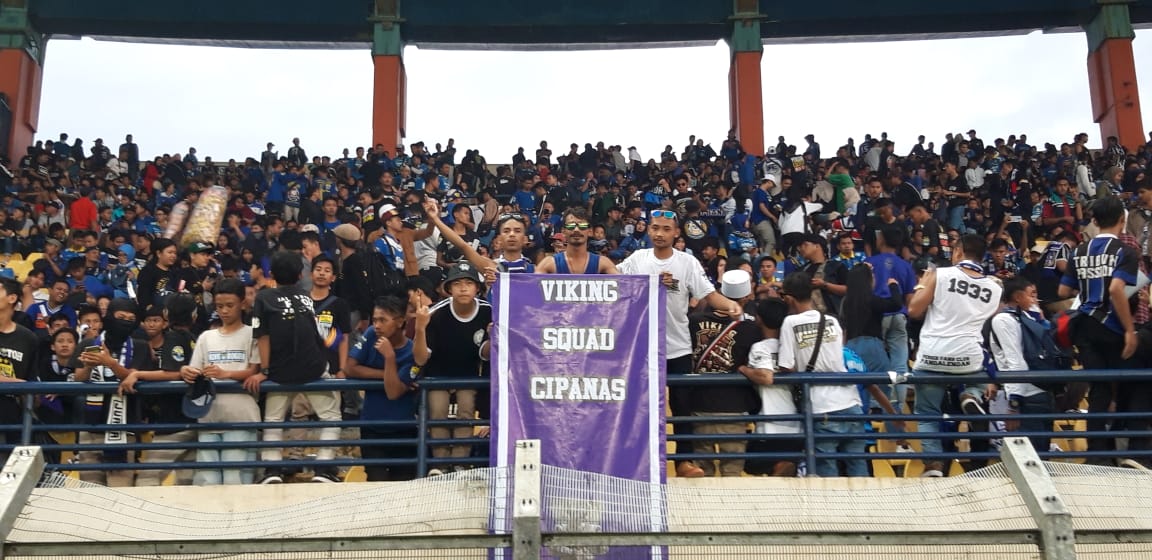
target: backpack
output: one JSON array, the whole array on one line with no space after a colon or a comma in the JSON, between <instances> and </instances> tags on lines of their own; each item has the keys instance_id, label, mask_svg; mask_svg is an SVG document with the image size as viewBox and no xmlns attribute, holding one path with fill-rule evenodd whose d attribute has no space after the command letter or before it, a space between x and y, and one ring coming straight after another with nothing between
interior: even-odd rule
<instances>
[{"instance_id":1,"label":"backpack","mask_svg":"<svg viewBox=\"0 0 1152 560\"><path fill-rule=\"evenodd\" d=\"M406 279L403 271L395 270L373 246L359 248L357 252L360 256L364 271L364 279L366 283L371 301L375 301L380 297L388 295L403 296L406 288Z\"/></svg>"},{"instance_id":2,"label":"backpack","mask_svg":"<svg viewBox=\"0 0 1152 560\"><path fill-rule=\"evenodd\" d=\"M1054 371L1071 369L1072 363L1070 355L1056 343L1055 326L1047 327L1018 310L1002 312L1012 314L1020 325L1021 337L1021 350L1030 371ZM1065 383L1058 383L1036 383L1036 386L1047 391L1059 391ZM1000 344L989 320L988 329L991 338Z\"/></svg>"}]
</instances>

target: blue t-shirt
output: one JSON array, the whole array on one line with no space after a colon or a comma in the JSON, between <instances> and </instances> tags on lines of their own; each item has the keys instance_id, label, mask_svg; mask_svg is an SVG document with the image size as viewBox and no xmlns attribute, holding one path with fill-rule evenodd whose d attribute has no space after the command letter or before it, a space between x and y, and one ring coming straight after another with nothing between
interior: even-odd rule
<instances>
[{"instance_id":1,"label":"blue t-shirt","mask_svg":"<svg viewBox=\"0 0 1152 560\"><path fill-rule=\"evenodd\" d=\"M521 190L515 193L514 198L522 212L534 213L536 198L533 192Z\"/></svg>"},{"instance_id":2,"label":"blue t-shirt","mask_svg":"<svg viewBox=\"0 0 1152 560\"><path fill-rule=\"evenodd\" d=\"M396 400L390 399L382 388L378 390L365 390L361 418L365 420L407 420L415 417L417 401L415 391L409 391ZM375 369L384 369L384 357L374 348L378 339L374 327L369 327L360 342L355 345L349 353L349 357L355 359L358 364ZM415 364L412 351L414 345L409 339L403 347L394 349L396 357L398 376L405 384L411 386L414 382L412 371ZM381 431L400 431L404 428L382 428L375 428Z\"/></svg>"},{"instance_id":3,"label":"blue t-shirt","mask_svg":"<svg viewBox=\"0 0 1152 560\"><path fill-rule=\"evenodd\" d=\"M887 281L891 278L896 279L902 293L907 295L914 293L917 282L915 271L909 263L898 256L890 253L877 253L865 260L872 265L875 279L874 296L885 299L891 296ZM899 313L907 315L907 307L903 306Z\"/></svg>"},{"instance_id":4,"label":"blue t-shirt","mask_svg":"<svg viewBox=\"0 0 1152 560\"><path fill-rule=\"evenodd\" d=\"M770 218L761 209L761 205L767 208L771 209L773 205L772 199L769 193L763 189L757 187L752 194L752 209L750 217L750 223L754 225Z\"/></svg>"}]
</instances>

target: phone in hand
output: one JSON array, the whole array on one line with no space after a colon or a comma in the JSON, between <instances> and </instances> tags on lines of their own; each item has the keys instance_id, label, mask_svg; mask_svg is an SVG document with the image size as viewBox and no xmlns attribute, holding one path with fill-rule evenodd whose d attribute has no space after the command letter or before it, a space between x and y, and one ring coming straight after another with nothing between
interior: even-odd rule
<instances>
[{"instance_id":1,"label":"phone in hand","mask_svg":"<svg viewBox=\"0 0 1152 560\"><path fill-rule=\"evenodd\" d=\"M86 354L98 354L102 351L100 346L86 346L82 352Z\"/></svg>"}]
</instances>

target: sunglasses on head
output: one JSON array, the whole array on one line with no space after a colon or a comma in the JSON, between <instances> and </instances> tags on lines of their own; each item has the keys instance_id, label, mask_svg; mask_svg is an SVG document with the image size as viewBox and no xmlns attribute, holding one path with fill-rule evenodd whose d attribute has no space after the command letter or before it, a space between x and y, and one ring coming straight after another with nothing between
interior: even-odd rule
<instances>
[{"instance_id":1,"label":"sunglasses on head","mask_svg":"<svg viewBox=\"0 0 1152 560\"><path fill-rule=\"evenodd\" d=\"M526 220L524 215L520 213L516 212L510 212L508 213L504 213L499 215L496 220L498 223L510 219L525 222Z\"/></svg>"},{"instance_id":2,"label":"sunglasses on head","mask_svg":"<svg viewBox=\"0 0 1152 560\"><path fill-rule=\"evenodd\" d=\"M653 210L650 215L654 218L659 218L676 219L677 216L675 212L667 210Z\"/></svg>"},{"instance_id":3,"label":"sunglasses on head","mask_svg":"<svg viewBox=\"0 0 1152 560\"><path fill-rule=\"evenodd\" d=\"M564 229L571 231L580 230L587 230L590 228L590 224L586 222L579 223L568 223L564 225Z\"/></svg>"}]
</instances>

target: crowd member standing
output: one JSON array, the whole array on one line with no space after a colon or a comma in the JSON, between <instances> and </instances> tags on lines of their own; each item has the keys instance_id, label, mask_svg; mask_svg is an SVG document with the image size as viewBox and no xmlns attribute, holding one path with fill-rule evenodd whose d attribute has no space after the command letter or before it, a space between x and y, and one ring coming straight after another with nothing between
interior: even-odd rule
<instances>
[{"instance_id":1,"label":"crowd member standing","mask_svg":"<svg viewBox=\"0 0 1152 560\"><path fill-rule=\"evenodd\" d=\"M105 316L87 329L88 338L80 343L81 350L72 365L76 370L75 379L94 383L117 383L129 376L132 370L147 369L151 358L147 342L131 338L137 327L137 306L129 299L114 299L109 305ZM128 396L114 394L110 395L88 395L85 408L84 423L90 425L126 423L136 419ZM81 471L81 480L116 487L134 485L135 473L131 470ZM135 454L126 450L104 451L80 451L78 456L80 463L114 462L130 462ZM78 438L79 444L129 443L132 438L130 433L122 431L108 432L80 432Z\"/></svg>"},{"instance_id":2,"label":"crowd member standing","mask_svg":"<svg viewBox=\"0 0 1152 560\"><path fill-rule=\"evenodd\" d=\"M477 296L484 290L484 282L477 268L468 262L457 263L449 272L441 289L450 296L431 308L423 304L416 311L413 357L421 375L440 378L467 378L480 376L482 363L489 359L490 345L488 329L492 321L491 305ZM455 396L458 420L474 420L476 412L476 389L428 391L429 420L447 420L451 397ZM472 448L468 445L437 445L432 448L434 458L466 459ZM472 426L461 426L456 428L434 427L429 430L432 439L465 438L472 436ZM430 477L444 473L443 469L435 467L429 470ZM456 470L465 470L464 465L456 464L451 467Z\"/></svg>"},{"instance_id":3,"label":"crowd member standing","mask_svg":"<svg viewBox=\"0 0 1152 560\"><path fill-rule=\"evenodd\" d=\"M909 350L908 310L907 305L911 300L913 291L916 285L916 273L910 264L895 253L903 245L905 237L904 230L897 226L881 226L875 233L877 251L864 262L872 267L874 279L874 296L887 300L891 294L891 284L888 280L895 279L904 300L904 306L898 311L886 313L881 324L881 336L891 364L884 370L904 373L908 372ZM906 399L906 385L899 385L894 388L892 397L893 405L898 411Z\"/></svg>"},{"instance_id":4,"label":"crowd member standing","mask_svg":"<svg viewBox=\"0 0 1152 560\"><path fill-rule=\"evenodd\" d=\"M989 339L989 346L998 370L1002 372L1025 371L1029 369L1027 359L1024 354L1023 331L1026 321L1037 324L1040 328L1048 328L1049 324L1040 312L1037 287L1025 278L1017 277L1004 282L1002 299L1004 304L1003 310L992 318ZM1025 415L1054 413L1055 403L1051 393L1030 383L1005 383L1002 388L1007 395L1010 409L1015 413ZM1051 420L1039 420L1031 418L1025 418L1017 422L1009 423L1009 432L1017 429L1028 432L1049 432L1053 426ZM1031 437L1031 442L1037 452L1049 452L1050 437Z\"/></svg>"},{"instance_id":5,"label":"crowd member standing","mask_svg":"<svg viewBox=\"0 0 1152 560\"><path fill-rule=\"evenodd\" d=\"M761 340L760 330L752 317L746 315L735 319L722 312L713 311L704 313L696 313L689 316L690 330L694 346L693 350L694 374L740 372L748 365L748 358L752 345ZM733 416L733 422L717 423L698 423L694 425L694 434L746 434L746 423L737 418L756 408L756 396L751 387L742 384L694 387L692 394L691 413L696 416ZM742 307L753 299L750 274L743 270L729 270L722 275L721 293ZM693 452L711 454L717 446L721 453L745 453L746 441L730 440L715 441L701 440L693 443ZM721 476L742 476L744 468L744 459L720 459L719 464ZM705 476L715 476L715 467L712 460L694 462L703 470Z\"/></svg>"},{"instance_id":6,"label":"crowd member standing","mask_svg":"<svg viewBox=\"0 0 1152 560\"><path fill-rule=\"evenodd\" d=\"M718 292L708 280L700 261L685 253L674 249L673 245L678 235L679 227L676 213L668 210L652 210L650 216L649 234L654 248L637 250L621 263L619 269L622 274L660 275L661 282L666 288L666 372L675 374L693 372L692 347L688 316L690 298L705 301L714 309L719 310L734 318L742 315L741 307ZM691 412L691 390L669 388L669 405L673 416L688 416ZM685 461L677 465L677 475L684 477L699 477L704 475L704 471L691 462Z\"/></svg>"},{"instance_id":7,"label":"crowd member standing","mask_svg":"<svg viewBox=\"0 0 1152 560\"><path fill-rule=\"evenodd\" d=\"M210 380L233 380L242 382L257 373L261 359L253 328L242 322L242 305L245 295L243 283L235 279L223 279L217 284L213 298L215 310L221 321L221 327L206 331L199 336L188 365L181 368L182 378L188 383L195 383L198 377L202 376ZM221 393L215 397L206 413L197 420L202 423L252 423L261 421L260 411L254 398L246 393ZM194 476L195 485L248 484L254 481L253 468L226 469L198 469ZM234 462L251 461L256 458L255 449L240 448L224 449L199 449L196 453L196 462ZM257 432L253 430L201 430L197 432L197 440L204 443L226 442L240 444L257 440Z\"/></svg>"},{"instance_id":8,"label":"crowd member standing","mask_svg":"<svg viewBox=\"0 0 1152 560\"><path fill-rule=\"evenodd\" d=\"M796 272L786 277L783 283L783 298L792 314L785 319L780 330L778 368L781 372L846 372L843 348L843 333L836 318L815 309L812 300L812 278L805 272ZM862 406L859 392L854 385L818 385L811 388L810 402L806 403L812 413L821 419L815 423L815 433L848 436L841 439L821 439L816 442L816 451L822 454L837 453L864 453L866 443L860 436L865 431L862 420L834 419L839 416L862 415ZM833 477L841 475L835 458L818 458L815 467L816 476ZM852 477L869 476L866 462L861 459L844 460L846 468L845 475Z\"/></svg>"},{"instance_id":9,"label":"crowd member standing","mask_svg":"<svg viewBox=\"0 0 1152 560\"><path fill-rule=\"evenodd\" d=\"M15 279L0 277L0 382L38 381L38 377L34 368L38 361L37 355L41 345L37 336L28 329L14 322L12 318L18 302L22 296L22 288ZM2 396L0 400L0 422L6 425L17 425L21 423L22 413L21 399L13 396ZM5 443L11 445L20 444L19 432L11 431L5 433ZM5 460L8 453L4 453Z\"/></svg>"},{"instance_id":10,"label":"crowd member standing","mask_svg":"<svg viewBox=\"0 0 1152 560\"><path fill-rule=\"evenodd\" d=\"M161 238L153 241L151 245L152 255L148 263L141 271L138 277L136 299L140 306L162 305L166 297L178 291L178 250L174 242L169 239Z\"/></svg>"},{"instance_id":11,"label":"crowd member standing","mask_svg":"<svg viewBox=\"0 0 1152 560\"><path fill-rule=\"evenodd\" d=\"M978 264L986 252L986 243L977 235L965 235L953 256L954 267L928 270L915 290L909 308L910 316L925 321L920 336L920 344L913 372L938 373L964 375L984 372L983 328L985 323L1000 307L1002 288L995 278L986 275L982 266ZM914 414L937 417L918 421L918 432L934 434L940 431L940 418L947 385L917 384L914 408ZM985 395L985 387L979 383L966 387L960 398L960 405L965 414L983 414L984 410L981 403ZM925 476L944 476L944 463L937 458L925 461ZM921 440L925 453L942 453L942 444L938 438Z\"/></svg>"},{"instance_id":12,"label":"crowd member standing","mask_svg":"<svg viewBox=\"0 0 1152 560\"><path fill-rule=\"evenodd\" d=\"M1080 363L1086 370L1118 369L1136 366L1131 359L1137 350L1138 338L1126 288L1136 285L1139 262L1138 252L1123 244L1117 237L1125 229L1126 217L1123 201L1116 197L1103 197L1092 205L1093 222L1099 229L1099 235L1075 248L1059 289L1060 298L1079 296L1079 312L1072 326L1072 341L1077 349ZM1124 388L1109 381L1091 382L1088 398L1089 413L1105 413L1115 405ZM1110 438L1088 438L1088 451L1115 451L1115 440ZM1107 431L1110 421L1089 417L1087 427L1088 431Z\"/></svg>"},{"instance_id":13,"label":"crowd member standing","mask_svg":"<svg viewBox=\"0 0 1152 560\"><path fill-rule=\"evenodd\" d=\"M536 271L543 274L619 274L617 268L610 260L588 250L588 231L591 227L587 213L583 208L573 207L564 211L563 217L566 245L564 251L556 253L551 259L545 259L537 264Z\"/></svg>"},{"instance_id":14,"label":"crowd member standing","mask_svg":"<svg viewBox=\"0 0 1152 560\"><path fill-rule=\"evenodd\" d=\"M271 273L278 287L258 292L253 309L252 325L258 341L262 371L244 380L245 389L258 394L261 382L268 380L283 384L299 384L317 380L327 376L327 361L317 329L312 299L297 283L301 278L302 262L297 254L281 250L271 257ZM334 422L341 420L338 392L333 391L303 392L320 420ZM265 400L264 423L282 423L296 393L279 392L268 394ZM339 482L335 468L316 468L313 482ZM278 467L267 467L261 484L284 482L284 472ZM333 426L320 429L320 441L338 440L340 428ZM265 448L261 454L264 461L282 461L282 448ZM281 442L283 429L266 428L263 435L264 441ZM323 446L317 452L318 460L334 459L335 447Z\"/></svg>"},{"instance_id":15,"label":"crowd member standing","mask_svg":"<svg viewBox=\"0 0 1152 560\"><path fill-rule=\"evenodd\" d=\"M388 296L376 300L371 318L372 325L352 350L348 360L347 377L359 379L379 379L383 381L383 389L370 389L365 391L361 419L366 421L389 420L413 420L418 406L414 375L413 343L405 334L407 303L396 297ZM416 477L416 469L410 465L366 465L365 470L368 481L390 481L410 480ZM417 449L411 445L376 445L362 444L361 455L364 459L401 459L414 457ZM361 438L367 440L396 439L416 439L418 434L415 427L372 426L360 428Z\"/></svg>"}]
</instances>

